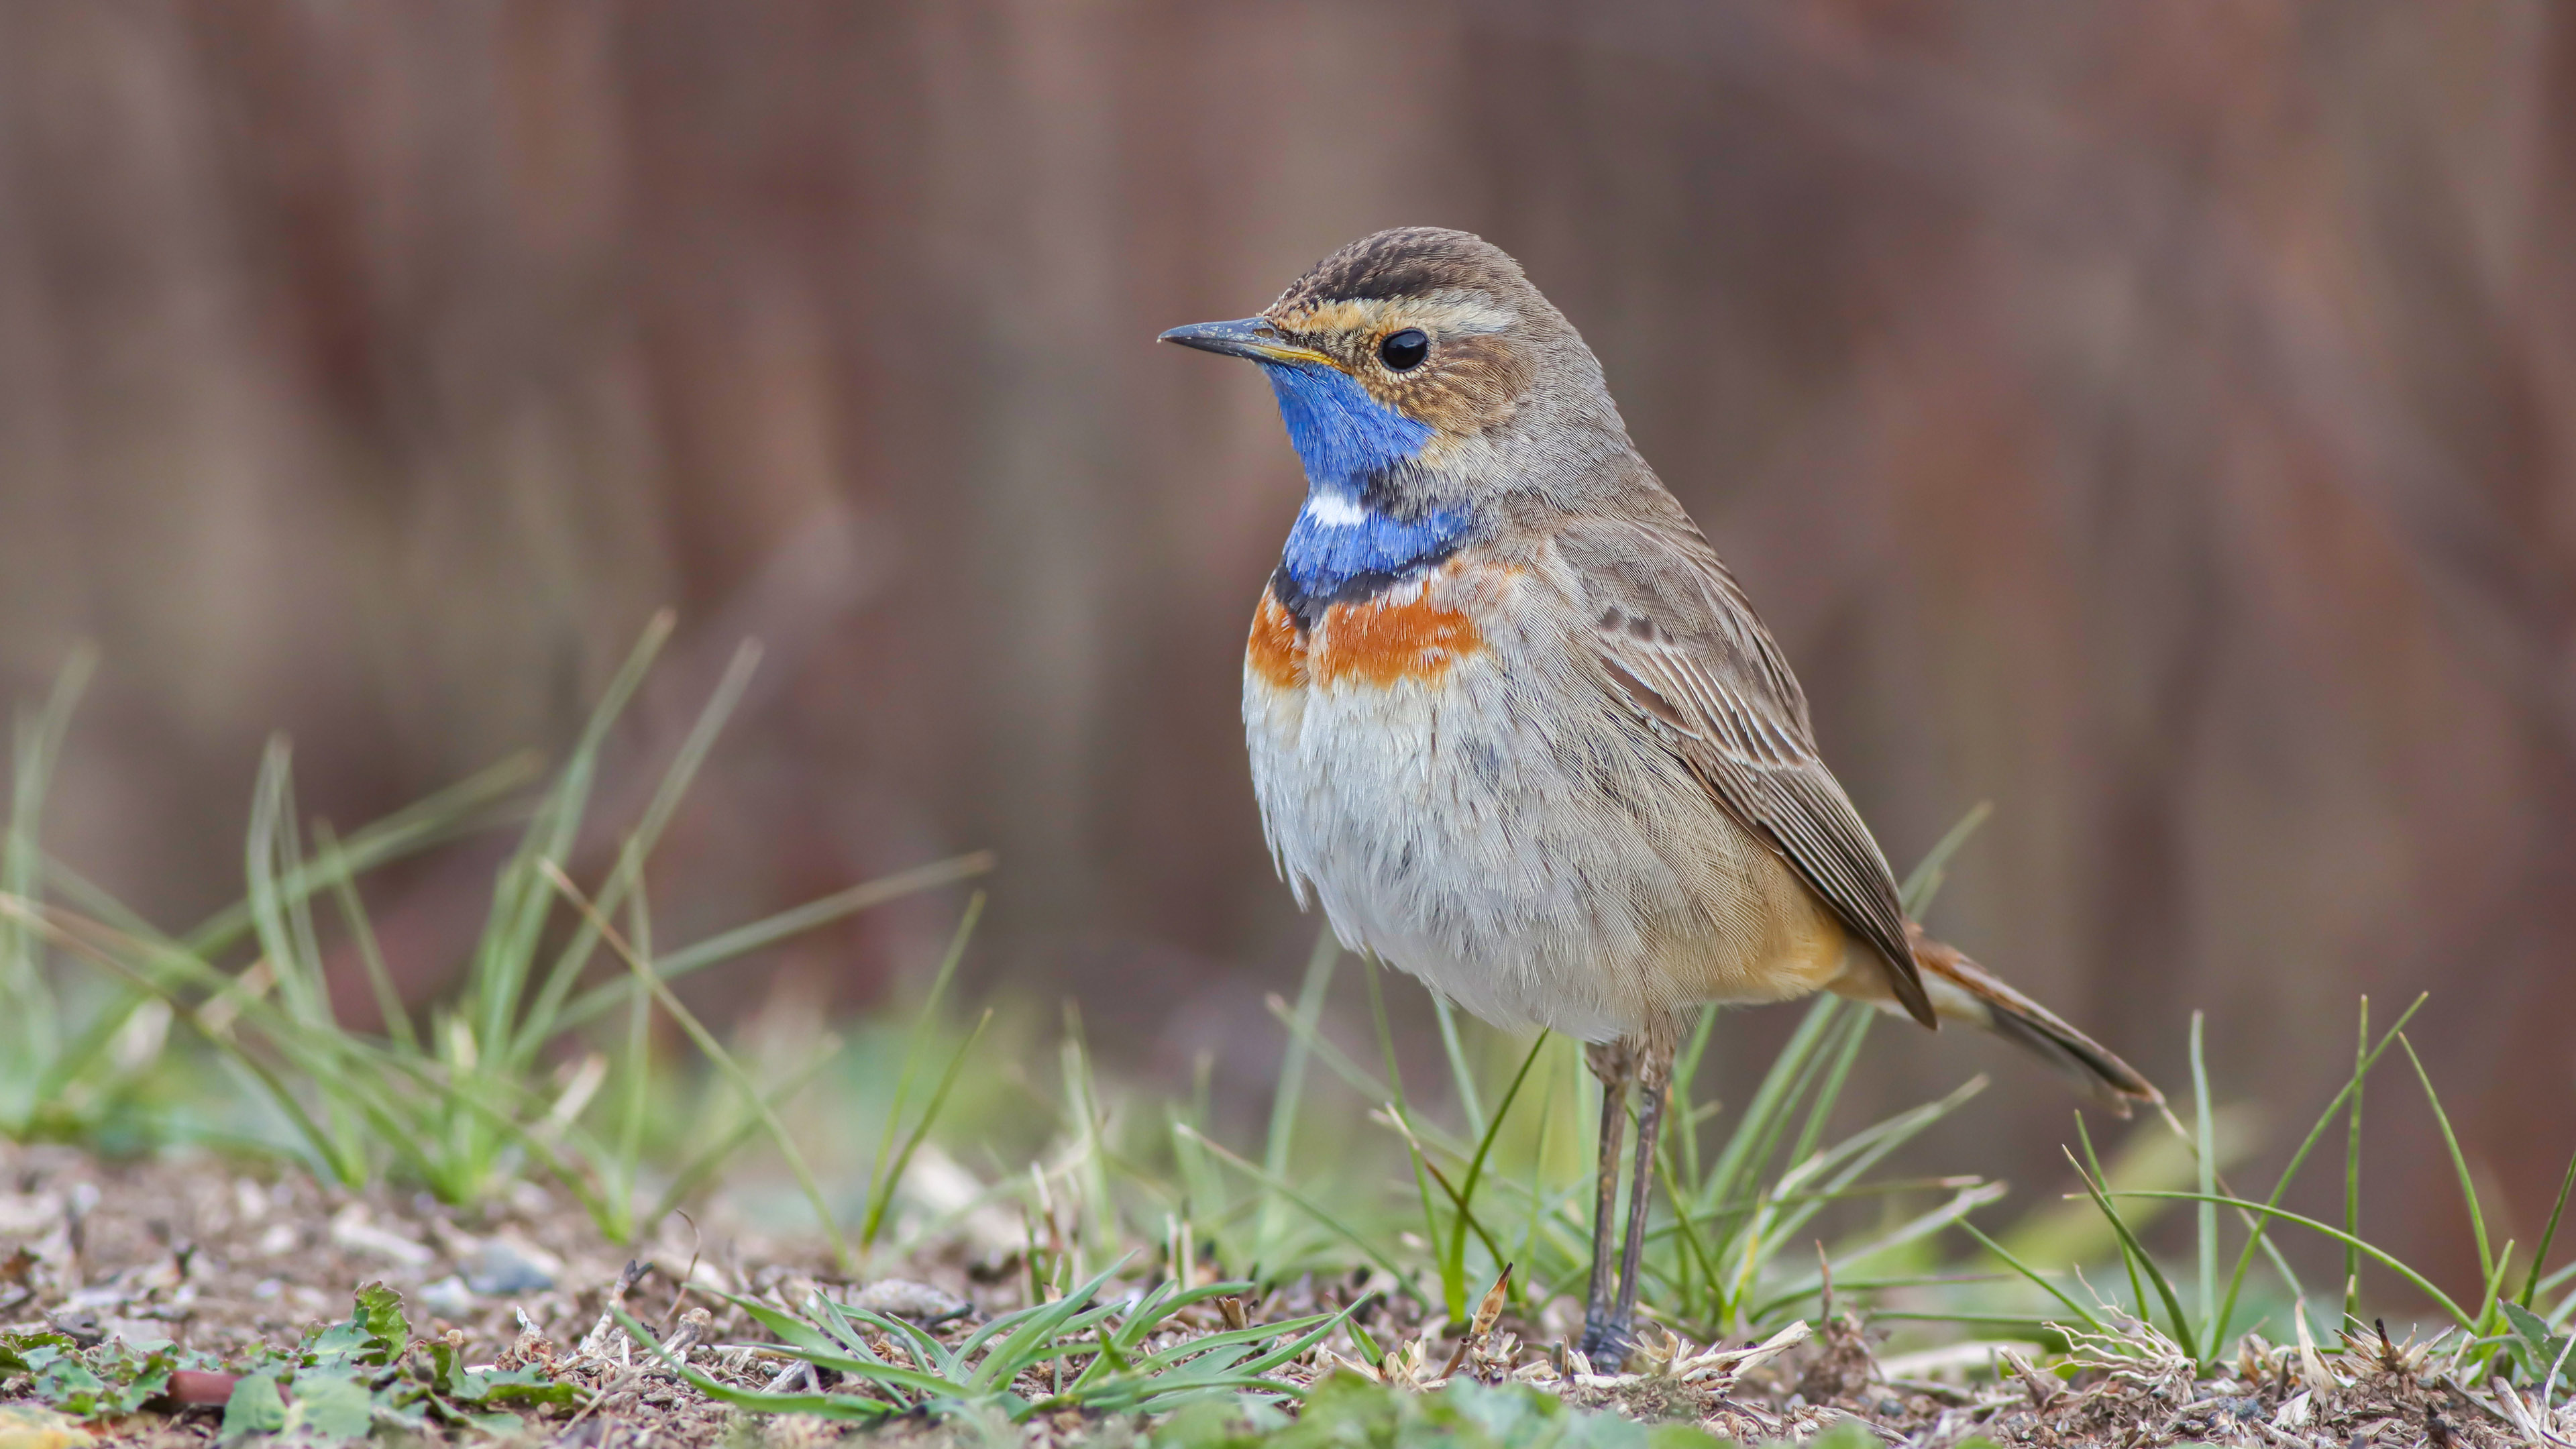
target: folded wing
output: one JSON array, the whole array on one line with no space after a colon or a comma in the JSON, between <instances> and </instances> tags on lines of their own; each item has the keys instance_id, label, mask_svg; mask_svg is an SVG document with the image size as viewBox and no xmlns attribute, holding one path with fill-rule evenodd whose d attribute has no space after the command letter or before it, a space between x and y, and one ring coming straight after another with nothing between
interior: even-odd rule
<instances>
[{"instance_id":1,"label":"folded wing","mask_svg":"<svg viewBox=\"0 0 2576 1449\"><path fill-rule=\"evenodd\" d=\"M1937 1024L1911 946L1893 875L1880 849L1814 746L1804 696L1775 643L1712 548L1686 523L1601 519L1580 523L1559 537L1559 547L1583 579L1592 618L1592 637L1611 690L1673 748L1724 809L1783 858L1853 934L1877 949L1899 1002L1926 1027Z\"/></svg>"}]
</instances>

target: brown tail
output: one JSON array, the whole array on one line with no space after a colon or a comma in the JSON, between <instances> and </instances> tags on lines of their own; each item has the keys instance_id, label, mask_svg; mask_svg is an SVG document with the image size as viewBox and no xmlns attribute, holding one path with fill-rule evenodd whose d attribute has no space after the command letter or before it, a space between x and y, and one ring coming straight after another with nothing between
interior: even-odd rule
<instances>
[{"instance_id":1,"label":"brown tail","mask_svg":"<svg viewBox=\"0 0 2576 1449\"><path fill-rule=\"evenodd\" d=\"M1908 922L1909 937L1936 1013L1942 1018L1966 1022L2004 1037L2046 1060L2124 1118L2135 1104L2162 1107L2164 1096L2138 1072L2113 1053L2042 1006L1987 972L1957 949L1930 938L1918 924Z\"/></svg>"}]
</instances>

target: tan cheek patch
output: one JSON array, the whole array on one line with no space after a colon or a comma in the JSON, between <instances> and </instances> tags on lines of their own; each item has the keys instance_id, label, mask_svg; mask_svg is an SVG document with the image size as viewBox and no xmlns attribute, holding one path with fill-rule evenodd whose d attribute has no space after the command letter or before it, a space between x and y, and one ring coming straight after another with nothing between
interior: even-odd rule
<instances>
[{"instance_id":1,"label":"tan cheek patch","mask_svg":"<svg viewBox=\"0 0 2576 1449\"><path fill-rule=\"evenodd\" d=\"M1520 351L1498 334L1482 334L1458 338L1444 345L1449 349L1421 381L1401 388L1395 405L1446 434L1467 434L1485 431L1509 421L1530 383L1530 368Z\"/></svg>"}]
</instances>

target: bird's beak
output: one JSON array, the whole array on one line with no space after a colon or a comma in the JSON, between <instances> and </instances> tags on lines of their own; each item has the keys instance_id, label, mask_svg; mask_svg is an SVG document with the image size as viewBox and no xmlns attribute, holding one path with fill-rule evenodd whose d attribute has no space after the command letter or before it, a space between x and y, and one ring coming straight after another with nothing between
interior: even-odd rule
<instances>
[{"instance_id":1,"label":"bird's beak","mask_svg":"<svg viewBox=\"0 0 2576 1449\"><path fill-rule=\"evenodd\" d=\"M1191 324L1163 332L1157 339L1215 353L1271 363L1336 365L1328 355L1294 344L1262 318L1256 317L1237 320Z\"/></svg>"}]
</instances>

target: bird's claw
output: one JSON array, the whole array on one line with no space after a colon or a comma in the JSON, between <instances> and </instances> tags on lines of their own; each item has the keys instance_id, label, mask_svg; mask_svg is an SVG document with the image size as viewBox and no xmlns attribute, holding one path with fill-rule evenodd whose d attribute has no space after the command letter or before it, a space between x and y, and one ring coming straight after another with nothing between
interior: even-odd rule
<instances>
[{"instance_id":1,"label":"bird's claw","mask_svg":"<svg viewBox=\"0 0 2576 1449\"><path fill-rule=\"evenodd\" d=\"M1610 1375L1620 1373L1634 1346L1634 1334L1625 1327L1605 1321L1595 1320L1587 1322L1579 1347L1596 1374Z\"/></svg>"}]
</instances>

